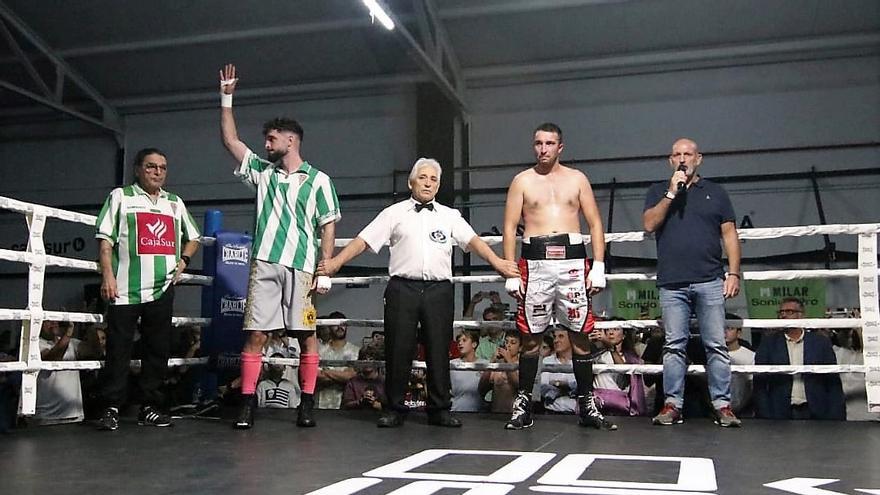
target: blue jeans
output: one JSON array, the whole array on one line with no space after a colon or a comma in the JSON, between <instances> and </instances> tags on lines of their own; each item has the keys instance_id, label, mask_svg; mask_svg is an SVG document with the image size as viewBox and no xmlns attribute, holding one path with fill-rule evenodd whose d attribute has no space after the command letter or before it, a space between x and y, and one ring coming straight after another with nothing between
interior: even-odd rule
<instances>
[{"instance_id":1,"label":"blue jeans","mask_svg":"<svg viewBox=\"0 0 880 495\"><path fill-rule=\"evenodd\" d=\"M707 374L710 397L713 405L716 409L730 405L730 359L724 338L725 312L722 280L717 279L709 282L697 283L674 289L660 288L660 302L662 310L662 319L665 331L665 341L663 359L663 377L665 401L681 409L683 405L685 373L688 366L686 348L689 337L689 323L692 310L696 315L707 358Z\"/></svg>"}]
</instances>

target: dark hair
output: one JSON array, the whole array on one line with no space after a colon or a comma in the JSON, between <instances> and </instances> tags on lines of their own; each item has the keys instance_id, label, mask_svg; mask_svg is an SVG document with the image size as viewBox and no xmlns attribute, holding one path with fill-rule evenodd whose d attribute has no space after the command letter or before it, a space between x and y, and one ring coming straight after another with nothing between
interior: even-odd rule
<instances>
[{"instance_id":1,"label":"dark hair","mask_svg":"<svg viewBox=\"0 0 880 495\"><path fill-rule=\"evenodd\" d=\"M479 344L480 338L480 333L478 330L464 329L459 334L459 336L467 336L473 343Z\"/></svg>"},{"instance_id":2,"label":"dark hair","mask_svg":"<svg viewBox=\"0 0 880 495\"><path fill-rule=\"evenodd\" d=\"M780 302L780 306L785 303L797 303L800 309L800 310L804 310L805 306L803 302L800 298L794 297L784 297Z\"/></svg>"},{"instance_id":3,"label":"dark hair","mask_svg":"<svg viewBox=\"0 0 880 495\"><path fill-rule=\"evenodd\" d=\"M275 130L281 132L290 132L296 134L302 143L304 132L302 127L296 120L283 117L277 117L275 119L265 122L263 126L263 135L266 136L270 131Z\"/></svg>"},{"instance_id":4,"label":"dark hair","mask_svg":"<svg viewBox=\"0 0 880 495\"><path fill-rule=\"evenodd\" d=\"M360 349L358 357L359 360L376 361L383 361L385 357L384 347L376 344L370 344Z\"/></svg>"},{"instance_id":5,"label":"dark hair","mask_svg":"<svg viewBox=\"0 0 880 495\"><path fill-rule=\"evenodd\" d=\"M334 311L329 314L330 315L318 316L319 319L345 319L347 318L342 312L338 311Z\"/></svg>"},{"instance_id":6,"label":"dark hair","mask_svg":"<svg viewBox=\"0 0 880 495\"><path fill-rule=\"evenodd\" d=\"M137 167L141 165L146 156L153 154L157 154L167 159L166 154L161 150L157 148L153 147L149 147L141 149L137 152L133 160L132 166Z\"/></svg>"},{"instance_id":7,"label":"dark hair","mask_svg":"<svg viewBox=\"0 0 880 495\"><path fill-rule=\"evenodd\" d=\"M623 337L622 344L622 350L630 352L635 353L634 332L630 329L619 327L615 327L622 330ZM623 317L612 316L610 317L605 317L604 319L596 318L596 321L626 321Z\"/></svg>"},{"instance_id":8,"label":"dark hair","mask_svg":"<svg viewBox=\"0 0 880 495\"><path fill-rule=\"evenodd\" d=\"M483 312L483 319L485 319L487 314L495 314L501 321L504 317L504 310L498 306L492 305L493 306L486 307Z\"/></svg>"},{"instance_id":9,"label":"dark hair","mask_svg":"<svg viewBox=\"0 0 880 495\"><path fill-rule=\"evenodd\" d=\"M735 320L739 321L743 320L743 318L735 313L727 312L725 314L725 319L728 320Z\"/></svg>"},{"instance_id":10,"label":"dark hair","mask_svg":"<svg viewBox=\"0 0 880 495\"><path fill-rule=\"evenodd\" d=\"M521 344L522 340L522 334L517 330L510 330L505 332L505 339L509 338L513 338L520 342Z\"/></svg>"},{"instance_id":11,"label":"dark hair","mask_svg":"<svg viewBox=\"0 0 880 495\"><path fill-rule=\"evenodd\" d=\"M560 144L563 140L563 133L560 127L554 123L546 122L541 124L535 129L534 133L541 131L555 133L557 134Z\"/></svg>"}]
</instances>

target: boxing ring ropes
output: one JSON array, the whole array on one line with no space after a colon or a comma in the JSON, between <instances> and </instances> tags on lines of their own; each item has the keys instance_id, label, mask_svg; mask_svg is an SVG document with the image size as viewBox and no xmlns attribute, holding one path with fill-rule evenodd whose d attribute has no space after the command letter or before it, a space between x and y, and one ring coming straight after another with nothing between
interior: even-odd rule
<instances>
[{"instance_id":1,"label":"boxing ring ropes","mask_svg":"<svg viewBox=\"0 0 880 495\"><path fill-rule=\"evenodd\" d=\"M792 327L835 329L863 328L863 365L732 365L733 373L781 373L790 374L813 373L864 373L870 412L880 412L880 309L878 305L878 236L880 224L835 224L765 228L752 228L738 231L741 240L755 240L822 235L858 235L857 269L774 270L743 272L743 280L793 280L811 278L857 278L861 318L836 319L814 318L777 320L773 319L744 319L740 321L728 321L727 325L758 329L778 329ZM22 321L19 361L0 363L0 372L23 372L19 414L32 416L35 410L37 377L40 370L76 370L97 369L103 366L103 361L41 361L39 339L42 321L101 323L104 316L97 314L44 310L42 304L46 269L51 266L98 272L97 262L46 254L43 239L46 221L51 218L94 226L95 216L20 201L0 196L0 209L21 213L26 217L29 233L27 251L0 249L0 259L29 265L27 306L23 309L0 308L0 320ZM662 374L662 365L597 365L593 366L596 373ZM660 326L657 319L596 322L596 328L629 328L640 329ZM461 363L450 365L455 370L516 370L517 364L497 363ZM501 328L505 330L515 329L514 322L455 321L455 329ZM360 327L383 327L383 320L353 319L318 319L317 325L345 324ZM641 242L652 237L643 232L605 233L605 242ZM386 283L389 276L334 277L333 284ZM504 281L499 275L453 277L453 283L498 283ZM653 275L633 273L607 274L608 281L644 281L656 279ZM173 317L173 325L210 325L210 318ZM213 277L184 274L182 281L195 285L210 286L213 282ZM185 359L169 359L169 366L207 364L208 357ZM323 365L362 366L372 361L322 361ZM298 359L264 358L266 362L291 366L299 365ZM570 365L544 366L547 371L570 371ZM703 365L690 365L688 374L706 373ZM490 245L500 244L501 237L483 237ZM351 239L336 239L336 247L345 246ZM210 245L215 239L203 236L203 245ZM413 361L413 367L424 368L425 362Z\"/></svg>"}]
</instances>

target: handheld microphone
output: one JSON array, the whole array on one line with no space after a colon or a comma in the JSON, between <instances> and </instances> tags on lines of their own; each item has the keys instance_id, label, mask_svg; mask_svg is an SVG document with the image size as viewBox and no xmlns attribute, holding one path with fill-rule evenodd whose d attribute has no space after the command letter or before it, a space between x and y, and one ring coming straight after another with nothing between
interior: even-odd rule
<instances>
[{"instance_id":1,"label":"handheld microphone","mask_svg":"<svg viewBox=\"0 0 880 495\"><path fill-rule=\"evenodd\" d=\"M683 191L685 187L685 181L681 181L677 183L677 193L679 193ZM686 173L688 172L688 168L685 164L680 164L676 170L681 171Z\"/></svg>"}]
</instances>

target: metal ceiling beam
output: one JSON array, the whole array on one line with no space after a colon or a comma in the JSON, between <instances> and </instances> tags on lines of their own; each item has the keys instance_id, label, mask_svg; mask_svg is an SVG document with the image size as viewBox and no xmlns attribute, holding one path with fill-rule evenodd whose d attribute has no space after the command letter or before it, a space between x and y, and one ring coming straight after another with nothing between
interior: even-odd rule
<instances>
[{"instance_id":1,"label":"metal ceiling beam","mask_svg":"<svg viewBox=\"0 0 880 495\"><path fill-rule=\"evenodd\" d=\"M673 64L677 67L682 65L707 63L713 66L728 66L771 61L775 62L808 58L819 58L825 55L849 56L880 53L880 33L810 38L778 42L760 43L714 47L647 52L611 57L574 59L550 62L502 65L468 69L463 72L469 82L513 77L524 78L535 76L551 79L560 75L577 73L582 76L591 72L618 71L637 69L647 72L669 70Z\"/></svg>"},{"instance_id":2,"label":"metal ceiling beam","mask_svg":"<svg viewBox=\"0 0 880 495\"><path fill-rule=\"evenodd\" d=\"M45 96L50 97L52 93L45 82L27 56L9 29L4 21L0 17L0 31L10 47L33 81L39 88Z\"/></svg>"},{"instance_id":3,"label":"metal ceiling beam","mask_svg":"<svg viewBox=\"0 0 880 495\"><path fill-rule=\"evenodd\" d=\"M366 29L371 27L370 19L359 17L355 18L308 22L282 26L268 27L156 39L134 41L61 49L56 52L60 57L71 58L125 52L139 51L235 41L239 41L355 29ZM515 0L505 3L484 5L480 3L470 6L445 9L435 9L437 19L444 20L515 14L539 10L542 11L581 7L599 4L618 3L628 0ZM399 16L400 20L407 23L416 21L413 16ZM0 63L8 61L0 59Z\"/></svg>"},{"instance_id":4,"label":"metal ceiling beam","mask_svg":"<svg viewBox=\"0 0 880 495\"><path fill-rule=\"evenodd\" d=\"M10 83L0 80L0 87L26 97L40 104L66 114L114 133L119 133L118 129L109 125L100 119L90 116L79 111L50 99L46 98Z\"/></svg>"},{"instance_id":5,"label":"metal ceiling beam","mask_svg":"<svg viewBox=\"0 0 880 495\"><path fill-rule=\"evenodd\" d=\"M512 0L505 3L492 3L472 2L466 6L446 9L439 12L442 19L459 19L477 17L506 15L538 11L558 10L562 9L584 7L599 5L629 2L633 0Z\"/></svg>"},{"instance_id":6,"label":"metal ceiling beam","mask_svg":"<svg viewBox=\"0 0 880 495\"><path fill-rule=\"evenodd\" d=\"M390 33L395 35L402 41L414 60L431 78L441 91L455 106L461 115L466 118L468 112L468 108L464 95L464 80L461 75L461 71L443 26L436 15L436 10L431 0L413 0L414 9L416 13L417 23L425 30L421 37L425 45L421 44L410 32L399 17L381 0L376 0L396 25Z\"/></svg>"},{"instance_id":7,"label":"metal ceiling beam","mask_svg":"<svg viewBox=\"0 0 880 495\"><path fill-rule=\"evenodd\" d=\"M459 90L459 92L464 93L466 89L461 67L458 59L438 11L433 0L415 0L415 4L421 9L422 15L426 17L432 27L432 32L438 53L438 57L444 55L444 60L446 63L454 84Z\"/></svg>"},{"instance_id":8,"label":"metal ceiling beam","mask_svg":"<svg viewBox=\"0 0 880 495\"><path fill-rule=\"evenodd\" d=\"M44 105L105 129L112 132L117 143L121 145L124 137L118 113L96 89L61 57L33 30L4 3L0 0L0 21L5 29L7 24L16 30L18 34L32 45L54 65L56 73L56 84L54 93L52 93L22 51L20 55L25 57L25 68L40 88L47 95L44 97L6 81L0 80L0 86ZM63 104L63 91L65 78L74 84L90 98L102 110L101 118L92 117ZM7 29L7 40L17 54L20 50L17 41Z\"/></svg>"},{"instance_id":9,"label":"metal ceiling beam","mask_svg":"<svg viewBox=\"0 0 880 495\"><path fill-rule=\"evenodd\" d=\"M461 74L470 86L506 79L514 83L547 81L557 79L562 75L569 77L593 77L597 75L622 75L632 71L643 73L666 72L675 64L680 63L692 68L715 67L761 63L862 56L880 53L880 34L867 34L810 38L780 42L640 53L615 57L574 59L551 62L516 65L502 65L482 68L464 69ZM237 89L236 98L255 100L295 95L343 94L347 92L370 91L385 88L391 88L430 81L423 73L400 74L347 79L338 79L300 84ZM111 100L115 107L127 110L185 105L214 105L216 101L216 90L166 95L135 96ZM32 110L3 108L2 115L8 117L31 115Z\"/></svg>"},{"instance_id":10,"label":"metal ceiling beam","mask_svg":"<svg viewBox=\"0 0 880 495\"><path fill-rule=\"evenodd\" d=\"M156 39L80 47L60 50L59 54L68 58L124 52L140 51L196 45L271 38L296 35L356 29L366 29L372 27L369 18L358 18L356 19L344 19L329 21L311 22L280 26L211 33Z\"/></svg>"}]
</instances>

